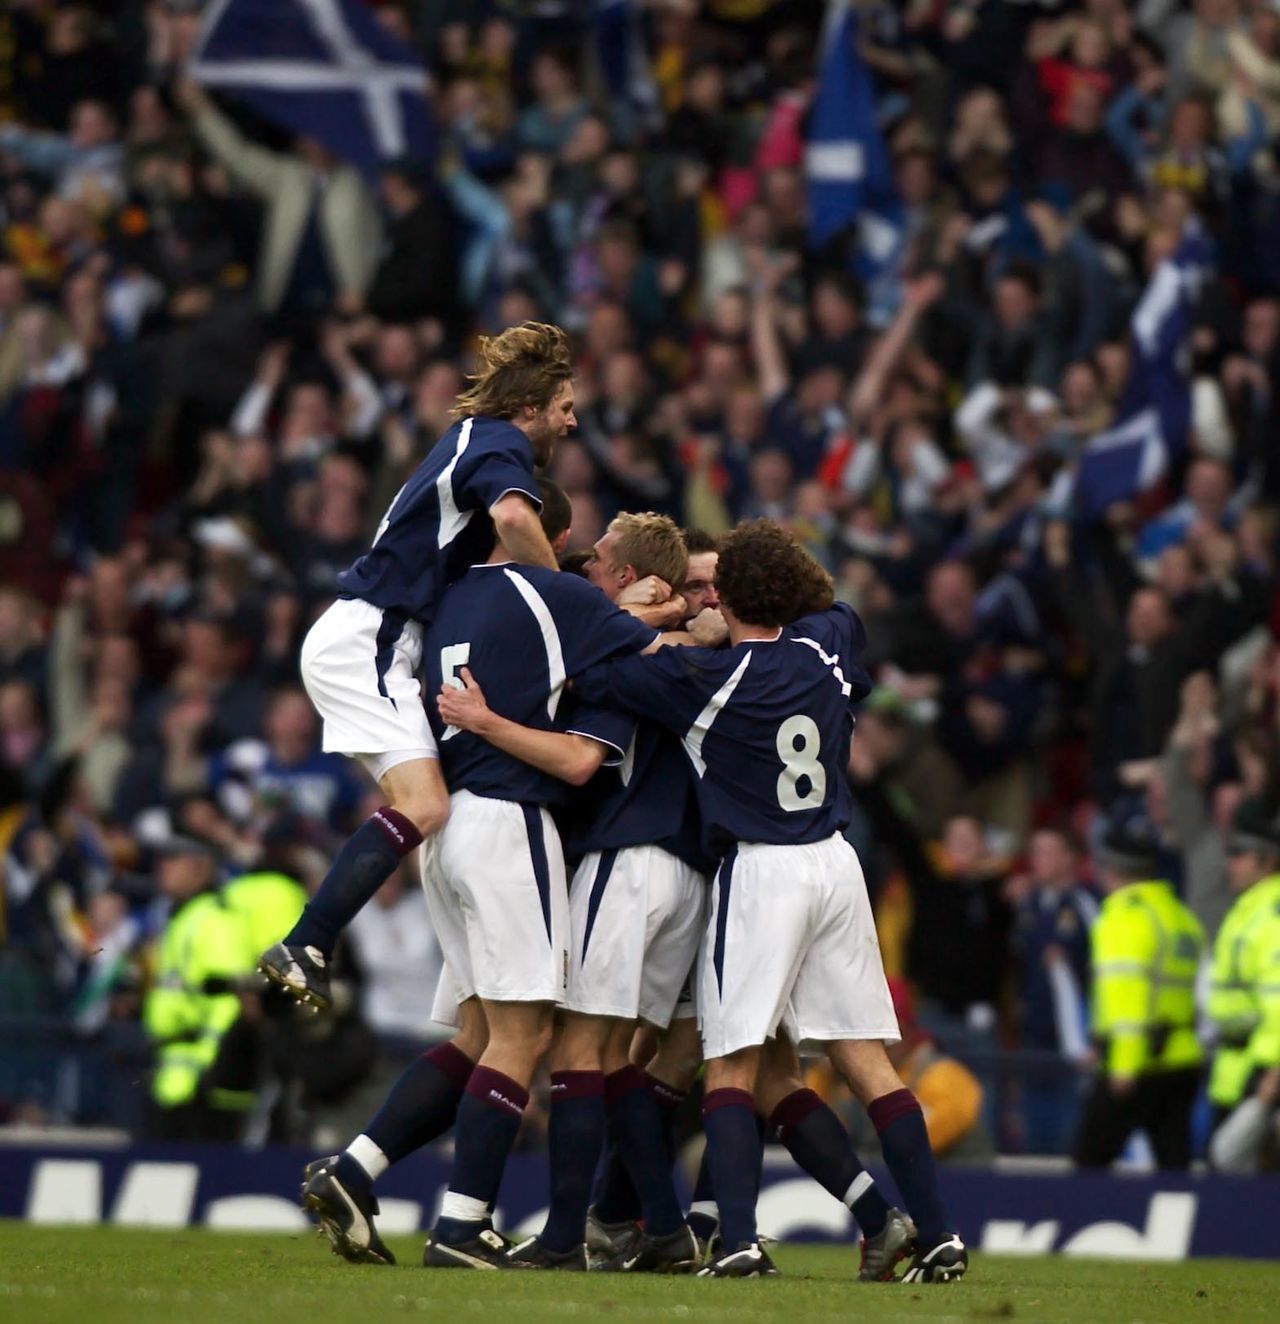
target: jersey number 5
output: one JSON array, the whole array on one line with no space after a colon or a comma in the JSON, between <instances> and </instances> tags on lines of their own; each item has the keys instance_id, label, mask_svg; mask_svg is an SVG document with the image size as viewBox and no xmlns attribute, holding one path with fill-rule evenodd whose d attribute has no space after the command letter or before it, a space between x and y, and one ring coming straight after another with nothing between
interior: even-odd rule
<instances>
[{"instance_id":1,"label":"jersey number 5","mask_svg":"<svg viewBox=\"0 0 1280 1324\"><path fill-rule=\"evenodd\" d=\"M785 811L791 812L820 807L825 798L827 780L826 771L820 761L820 731L815 722L807 716L798 714L786 719L779 727L776 739L776 750L784 766L777 780L776 789L779 805ZM808 782L802 791L801 782Z\"/></svg>"},{"instance_id":2,"label":"jersey number 5","mask_svg":"<svg viewBox=\"0 0 1280 1324\"><path fill-rule=\"evenodd\" d=\"M466 688L458 673L469 662L470 642L449 645L441 649L440 656L442 680L443 684L460 690ZM459 732L460 728L449 724L442 733L441 740L449 740Z\"/></svg>"}]
</instances>

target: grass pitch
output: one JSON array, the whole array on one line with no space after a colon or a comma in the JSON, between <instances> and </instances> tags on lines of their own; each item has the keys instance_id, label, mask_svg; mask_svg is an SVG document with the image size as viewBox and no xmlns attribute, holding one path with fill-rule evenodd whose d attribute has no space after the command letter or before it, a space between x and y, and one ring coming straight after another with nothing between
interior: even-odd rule
<instances>
[{"instance_id":1,"label":"grass pitch","mask_svg":"<svg viewBox=\"0 0 1280 1324\"><path fill-rule=\"evenodd\" d=\"M1115 1263L1046 1257L1020 1259L974 1255L968 1279L942 1286L862 1285L853 1281L857 1259L849 1248L776 1246L779 1280L726 1282L601 1274L497 1273L421 1269L419 1238L387 1238L401 1263L395 1268L348 1265L331 1255L321 1238L301 1235L245 1235L205 1231L145 1231L103 1227L54 1229L0 1223L0 1320L26 1324L123 1324L154 1320L174 1324L230 1324L267 1319L312 1324L376 1324L403 1319L437 1319L453 1324L500 1319L525 1324L574 1320L641 1321L689 1320L695 1324L766 1324L770 1321L888 1324L917 1319L972 1322L1001 1319L1149 1324L1222 1323L1275 1320L1280 1312L1280 1265L1255 1261L1200 1261L1168 1265Z\"/></svg>"}]
</instances>

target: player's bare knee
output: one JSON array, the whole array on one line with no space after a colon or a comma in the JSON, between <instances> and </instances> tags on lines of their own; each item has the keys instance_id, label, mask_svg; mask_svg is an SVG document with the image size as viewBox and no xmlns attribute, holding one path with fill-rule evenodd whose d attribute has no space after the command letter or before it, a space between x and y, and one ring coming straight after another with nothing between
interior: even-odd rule
<instances>
[{"instance_id":1,"label":"player's bare knee","mask_svg":"<svg viewBox=\"0 0 1280 1324\"><path fill-rule=\"evenodd\" d=\"M798 1075L778 1070L769 1063L762 1063L756 1079L755 1097L758 1109L767 1119L782 1100L804 1087L803 1081Z\"/></svg>"},{"instance_id":2,"label":"player's bare knee","mask_svg":"<svg viewBox=\"0 0 1280 1324\"><path fill-rule=\"evenodd\" d=\"M904 1088L903 1082L889 1060L883 1042L876 1040L841 1040L828 1045L828 1056L833 1066L845 1081L859 1102L865 1106L875 1099Z\"/></svg>"},{"instance_id":3,"label":"player's bare knee","mask_svg":"<svg viewBox=\"0 0 1280 1324\"><path fill-rule=\"evenodd\" d=\"M604 1046L609 1036L608 1022L601 1018L571 1013L565 1013L558 1019L550 1052L550 1063L552 1071L601 1071L604 1058Z\"/></svg>"},{"instance_id":4,"label":"player's bare knee","mask_svg":"<svg viewBox=\"0 0 1280 1324\"><path fill-rule=\"evenodd\" d=\"M414 795L406 797L397 798L392 805L395 810L409 819L425 839L441 829L447 821L449 814L449 802L447 797L442 798L434 795Z\"/></svg>"},{"instance_id":5,"label":"player's bare knee","mask_svg":"<svg viewBox=\"0 0 1280 1324\"><path fill-rule=\"evenodd\" d=\"M478 1061L488 1045L489 1036L488 1025L484 1012L477 999L469 999L460 1006L461 1027L452 1040L453 1045L473 1062Z\"/></svg>"},{"instance_id":6,"label":"player's bare knee","mask_svg":"<svg viewBox=\"0 0 1280 1324\"><path fill-rule=\"evenodd\" d=\"M546 1056L552 1042L554 1005L550 1003L509 1003L505 1004L490 1004L487 1010L489 1027L488 1050L514 1055L536 1063Z\"/></svg>"},{"instance_id":7,"label":"player's bare knee","mask_svg":"<svg viewBox=\"0 0 1280 1324\"><path fill-rule=\"evenodd\" d=\"M760 1046L750 1046L707 1062L707 1091L718 1089L736 1089L753 1094L760 1060Z\"/></svg>"}]
</instances>

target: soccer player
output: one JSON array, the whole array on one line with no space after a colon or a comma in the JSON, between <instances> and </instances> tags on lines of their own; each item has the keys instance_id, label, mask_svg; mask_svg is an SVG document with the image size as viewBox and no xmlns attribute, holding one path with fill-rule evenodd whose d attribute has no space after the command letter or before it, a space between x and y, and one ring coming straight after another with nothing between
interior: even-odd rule
<instances>
[{"instance_id":1,"label":"soccer player","mask_svg":"<svg viewBox=\"0 0 1280 1324\"><path fill-rule=\"evenodd\" d=\"M425 875L429 905L447 965L441 988L460 1004L480 1004L488 1039L457 1110L454 1170L423 1259L429 1267L505 1267L507 1245L488 1225L508 1152L516 1137L534 1071L549 1046L555 1006L565 998L570 972L568 898L560 840L546 806L567 799L568 783L583 784L609 757L621 763L626 751L601 724L617 727L609 715L578 708L564 716L566 679L604 660L658 646L655 632L620 610L592 585L572 576L503 563L496 552L490 564L470 570L444 598L427 640L425 670L429 694L459 682L482 689L502 725L503 748L447 722L444 709L432 715L452 793L449 823L427 847ZM537 767L539 737L558 728L566 736L545 768ZM557 1081L567 1099L599 1097L595 1081Z\"/></svg>"},{"instance_id":2,"label":"soccer player","mask_svg":"<svg viewBox=\"0 0 1280 1324\"><path fill-rule=\"evenodd\" d=\"M427 900L447 964L437 999L438 1015L461 1022L454 1039L429 1051L403 1073L374 1119L343 1153L308 1165L302 1204L317 1216L335 1251L355 1262L392 1263L392 1257L375 1230L373 1184L386 1168L459 1122L457 1183L469 1184L478 1157L485 1182L495 1162L499 1178L506 1153L484 1153L489 1141L514 1138L530 1075L550 1031L550 1006L563 996L567 958L566 902L560 841L542 804L566 797L568 784L586 782L608 756L621 760L622 752L587 731L592 716L585 711L566 741L552 773L546 775L432 715L454 801L446 829L425 847ZM566 668L651 644L656 633L618 610L583 579L511 564L497 547L488 563L473 568L446 595L426 639L428 680L436 690L476 671L495 692L495 715L541 733L561 717ZM463 1264L489 1259L507 1244L493 1233L487 1213L463 1240L480 1243L478 1249L438 1248L432 1263ZM566 496L555 484L540 479L541 520L551 546L567 540L571 510ZM471 1212L464 1189L445 1208Z\"/></svg>"},{"instance_id":3,"label":"soccer player","mask_svg":"<svg viewBox=\"0 0 1280 1324\"><path fill-rule=\"evenodd\" d=\"M588 798L566 840L567 854L580 859L570 893L570 952L568 984L551 1053L550 1145L552 1200L545 1227L507 1255L513 1268L587 1268L584 1234L593 1175L601 1152L606 1119L639 1195L646 1231L628 1240L614 1267L672 1273L693 1271L701 1256L676 1194L657 1084L629 1062L628 1054L635 1022L666 1028L696 956L702 930L706 879L712 865L702 849L691 774L677 741L658 726L616 716L612 741L627 752L620 766L601 770L584 791ZM588 576L610 600L649 575L676 586L686 580L687 556L681 532L666 516L625 514L612 521L586 568ZM465 693L442 691L439 700L441 717L554 774L571 735L515 727L490 711L480 688L469 681Z\"/></svg>"},{"instance_id":4,"label":"soccer player","mask_svg":"<svg viewBox=\"0 0 1280 1324\"><path fill-rule=\"evenodd\" d=\"M330 1003L327 965L339 933L406 856L445 822L450 804L435 741L421 700L417 676L424 629L430 627L443 592L472 565L486 561L498 541L511 560L555 571L555 556L538 519L539 497L533 467L547 463L557 441L576 425L569 342L559 327L529 321L479 342L478 370L452 412L457 421L439 440L392 501L367 552L339 577L340 596L310 629L301 651L301 673L306 690L323 720L323 749L356 757L375 778L388 801L347 840L293 930L261 957L261 971L300 1000L322 1008Z\"/></svg>"},{"instance_id":5,"label":"soccer player","mask_svg":"<svg viewBox=\"0 0 1280 1324\"><path fill-rule=\"evenodd\" d=\"M745 1277L777 1273L755 1232L755 1204L761 1157L754 1093L766 1044L782 1030L793 1044L819 1043L871 1115L887 1162L918 1228L917 1251L904 1279L929 1282L960 1277L968 1258L942 1204L922 1112L889 1063L883 1042L899 1038L861 868L841 831L850 819L851 797L844 775L853 726L852 706L870 687L857 662L865 636L852 610L834 603L830 578L787 532L769 521L753 521L726 535L720 551L716 586L730 634L729 648L664 650L652 658L620 659L591 669L576 680L583 701L615 704L677 732L695 772L707 844L720 859L699 973L698 1005L708 1069L703 1115L721 1226L722 1252L699 1272L706 1276Z\"/></svg>"},{"instance_id":6,"label":"soccer player","mask_svg":"<svg viewBox=\"0 0 1280 1324\"><path fill-rule=\"evenodd\" d=\"M684 535L688 556L688 567L684 583L676 587L685 600L689 619L694 620L704 609L717 609L720 605L716 584L719 544L718 540L701 529L685 528Z\"/></svg>"}]
</instances>

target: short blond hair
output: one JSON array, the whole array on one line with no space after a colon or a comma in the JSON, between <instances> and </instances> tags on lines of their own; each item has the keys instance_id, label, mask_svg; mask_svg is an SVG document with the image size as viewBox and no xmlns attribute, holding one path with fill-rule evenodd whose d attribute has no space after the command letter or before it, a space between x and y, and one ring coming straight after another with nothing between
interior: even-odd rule
<instances>
[{"instance_id":1,"label":"short blond hair","mask_svg":"<svg viewBox=\"0 0 1280 1324\"><path fill-rule=\"evenodd\" d=\"M618 535L613 551L617 567L630 565L640 578L656 575L677 590L685 581L688 574L688 554L682 532L670 517L653 512L618 514L608 527L608 532Z\"/></svg>"},{"instance_id":2,"label":"short blond hair","mask_svg":"<svg viewBox=\"0 0 1280 1324\"><path fill-rule=\"evenodd\" d=\"M529 321L508 328L496 337L479 337L477 352L477 371L468 378L470 385L458 398L450 415L456 419L475 416L512 419L528 406L538 411L546 408L573 374L569 341L565 332L556 325Z\"/></svg>"}]
</instances>

